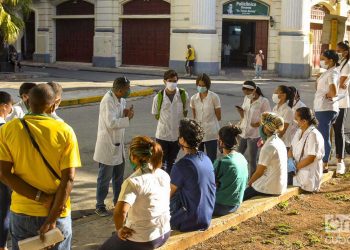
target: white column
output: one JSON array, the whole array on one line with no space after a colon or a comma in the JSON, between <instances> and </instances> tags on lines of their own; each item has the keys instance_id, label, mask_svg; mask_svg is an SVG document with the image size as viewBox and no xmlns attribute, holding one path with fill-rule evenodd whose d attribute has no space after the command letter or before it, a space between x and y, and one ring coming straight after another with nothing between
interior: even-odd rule
<instances>
[{"instance_id":1,"label":"white column","mask_svg":"<svg viewBox=\"0 0 350 250\"><path fill-rule=\"evenodd\" d=\"M302 78L308 78L310 75L310 70L311 68L309 63L310 51L309 33L310 31L310 1L306 0L283 0L281 8L281 28L279 33L280 39L280 47L282 48L280 52L280 59L278 63L278 74L283 77ZM289 49L282 49L287 48Z\"/></svg>"},{"instance_id":2,"label":"white column","mask_svg":"<svg viewBox=\"0 0 350 250\"><path fill-rule=\"evenodd\" d=\"M191 23L191 29L215 29L216 4L215 0L192 0L191 3L191 15L190 19Z\"/></svg>"}]
</instances>

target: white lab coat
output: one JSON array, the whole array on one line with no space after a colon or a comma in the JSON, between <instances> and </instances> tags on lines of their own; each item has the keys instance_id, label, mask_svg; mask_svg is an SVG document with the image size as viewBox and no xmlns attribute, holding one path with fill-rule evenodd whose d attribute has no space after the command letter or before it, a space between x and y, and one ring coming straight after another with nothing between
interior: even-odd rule
<instances>
[{"instance_id":1,"label":"white lab coat","mask_svg":"<svg viewBox=\"0 0 350 250\"><path fill-rule=\"evenodd\" d=\"M292 141L293 158L298 162L301 156L301 161L310 155L315 155L316 157L314 161L309 165L299 170L296 175L293 179L293 186L300 186L304 190L311 192L318 191L320 187L322 178L323 170L323 164L322 159L325 153L324 148L324 140L321 134L314 126L310 126L304 133L302 137L301 135L302 131L299 129L296 133ZM302 152L304 146L304 154Z\"/></svg>"},{"instance_id":2,"label":"white lab coat","mask_svg":"<svg viewBox=\"0 0 350 250\"><path fill-rule=\"evenodd\" d=\"M124 145L124 138L125 128L129 127L129 118L123 116L123 111L126 107L126 100L122 98L119 100L112 91L108 91L105 95L101 101L100 106L99 120L98 127L97 138L94 155L93 159L97 162L107 165L113 166L122 164L125 158Z\"/></svg>"}]
</instances>

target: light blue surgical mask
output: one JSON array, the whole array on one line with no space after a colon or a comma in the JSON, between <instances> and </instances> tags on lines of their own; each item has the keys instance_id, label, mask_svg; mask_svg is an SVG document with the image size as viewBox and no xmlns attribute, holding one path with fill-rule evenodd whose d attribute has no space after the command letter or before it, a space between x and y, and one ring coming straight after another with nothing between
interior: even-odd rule
<instances>
[{"instance_id":1,"label":"light blue surgical mask","mask_svg":"<svg viewBox=\"0 0 350 250\"><path fill-rule=\"evenodd\" d=\"M207 92L207 88L206 87L198 86L197 85L197 90L199 93L203 93Z\"/></svg>"},{"instance_id":2,"label":"light blue surgical mask","mask_svg":"<svg viewBox=\"0 0 350 250\"><path fill-rule=\"evenodd\" d=\"M260 126L259 129L259 134L261 138L264 142L267 140L267 136L263 129L263 126Z\"/></svg>"},{"instance_id":3,"label":"light blue surgical mask","mask_svg":"<svg viewBox=\"0 0 350 250\"><path fill-rule=\"evenodd\" d=\"M135 164L135 163L131 161L131 157L129 157L129 161L130 165L134 171L137 169L137 164Z\"/></svg>"}]
</instances>

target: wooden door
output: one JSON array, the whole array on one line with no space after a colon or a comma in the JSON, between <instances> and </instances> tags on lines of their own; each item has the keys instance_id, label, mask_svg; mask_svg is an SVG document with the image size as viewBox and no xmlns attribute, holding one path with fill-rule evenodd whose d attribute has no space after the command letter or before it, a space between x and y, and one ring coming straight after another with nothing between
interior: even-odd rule
<instances>
[{"instance_id":1,"label":"wooden door","mask_svg":"<svg viewBox=\"0 0 350 250\"><path fill-rule=\"evenodd\" d=\"M21 42L21 48L22 56L24 60L31 60L33 59L33 55L35 51L35 12L31 12L28 17L29 18L25 20L25 26L22 39Z\"/></svg>"},{"instance_id":2,"label":"wooden door","mask_svg":"<svg viewBox=\"0 0 350 250\"><path fill-rule=\"evenodd\" d=\"M59 61L86 62L92 62L93 52L94 21L94 19L56 19L56 60Z\"/></svg>"},{"instance_id":3,"label":"wooden door","mask_svg":"<svg viewBox=\"0 0 350 250\"><path fill-rule=\"evenodd\" d=\"M256 21L255 34L255 53L257 54L259 50L263 50L263 51L265 58L264 62L263 63L263 69L265 70L267 69L268 49L268 21Z\"/></svg>"},{"instance_id":4,"label":"wooden door","mask_svg":"<svg viewBox=\"0 0 350 250\"><path fill-rule=\"evenodd\" d=\"M169 63L170 43L170 19L125 19L122 24L123 34L122 33L123 38L122 45L123 49L122 56L122 63L125 65L136 65L155 66L168 67Z\"/></svg>"}]
</instances>

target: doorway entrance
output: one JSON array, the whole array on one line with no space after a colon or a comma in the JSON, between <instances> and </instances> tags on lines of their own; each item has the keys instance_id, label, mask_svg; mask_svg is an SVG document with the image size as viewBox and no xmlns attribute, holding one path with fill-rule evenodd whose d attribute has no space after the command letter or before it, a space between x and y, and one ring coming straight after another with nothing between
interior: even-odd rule
<instances>
[{"instance_id":1,"label":"doorway entrance","mask_svg":"<svg viewBox=\"0 0 350 250\"><path fill-rule=\"evenodd\" d=\"M21 48L22 56L23 60L31 60L33 59L33 55L35 51L35 12L31 11L29 14L27 19L25 19L25 27L23 31L23 36L21 40Z\"/></svg>"},{"instance_id":2,"label":"doorway entrance","mask_svg":"<svg viewBox=\"0 0 350 250\"><path fill-rule=\"evenodd\" d=\"M267 58L268 38L268 21L262 20L263 21L241 20L229 20L223 20L222 33L222 59L221 64L223 68L252 68L255 61L255 56L259 50L263 50L266 59ZM264 60L263 70L264 68L265 70L267 65L266 61L268 60Z\"/></svg>"}]
</instances>

